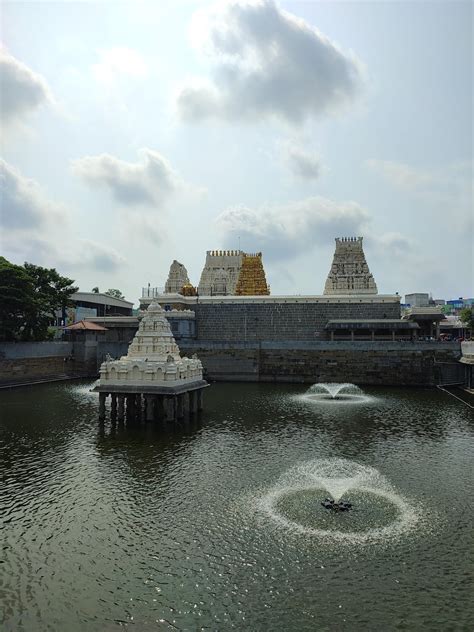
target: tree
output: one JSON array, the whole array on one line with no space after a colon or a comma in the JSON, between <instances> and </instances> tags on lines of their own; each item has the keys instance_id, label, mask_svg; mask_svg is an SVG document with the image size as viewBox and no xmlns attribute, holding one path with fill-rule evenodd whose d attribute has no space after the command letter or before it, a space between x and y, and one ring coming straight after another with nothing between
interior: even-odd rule
<instances>
[{"instance_id":1,"label":"tree","mask_svg":"<svg viewBox=\"0 0 474 632\"><path fill-rule=\"evenodd\" d=\"M120 290L111 288L113 289L108 289L105 293L105 294L118 299L125 299L124 295L122 294Z\"/></svg>"},{"instance_id":2,"label":"tree","mask_svg":"<svg viewBox=\"0 0 474 632\"><path fill-rule=\"evenodd\" d=\"M460 310L459 314L459 318L466 326L472 330L474 330L474 307L465 307Z\"/></svg>"},{"instance_id":3,"label":"tree","mask_svg":"<svg viewBox=\"0 0 474 632\"><path fill-rule=\"evenodd\" d=\"M62 276L54 269L49 269L27 263L22 266L13 265L4 258L0 258L0 338L7 340L21 339L26 340L45 340L48 336L48 327L54 316L55 311L61 309L65 314L65 308L70 304L70 296L79 289L73 285L73 280Z\"/></svg>"},{"instance_id":4,"label":"tree","mask_svg":"<svg viewBox=\"0 0 474 632\"><path fill-rule=\"evenodd\" d=\"M32 279L28 275L23 267L12 264L3 257L0 257L0 340L10 341L15 340L24 327L28 317L36 300Z\"/></svg>"},{"instance_id":5,"label":"tree","mask_svg":"<svg viewBox=\"0 0 474 632\"><path fill-rule=\"evenodd\" d=\"M94 293L99 293L99 288L100 287L96 286L90 290Z\"/></svg>"}]
</instances>

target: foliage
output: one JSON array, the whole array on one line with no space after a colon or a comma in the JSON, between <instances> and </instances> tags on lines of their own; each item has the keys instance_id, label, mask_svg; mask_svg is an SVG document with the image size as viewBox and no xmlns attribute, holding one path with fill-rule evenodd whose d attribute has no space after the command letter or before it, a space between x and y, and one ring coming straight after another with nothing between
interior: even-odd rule
<instances>
[{"instance_id":1,"label":"foliage","mask_svg":"<svg viewBox=\"0 0 474 632\"><path fill-rule=\"evenodd\" d=\"M459 313L459 317L462 322L466 324L466 326L474 330L474 308L472 307L465 307L461 309Z\"/></svg>"},{"instance_id":2,"label":"foliage","mask_svg":"<svg viewBox=\"0 0 474 632\"><path fill-rule=\"evenodd\" d=\"M73 285L73 280L61 276L54 268L49 269L27 263L23 266L13 265L1 256L0 261L0 340L44 340L48 338L48 328L56 310L64 310L70 303L70 296L79 289Z\"/></svg>"},{"instance_id":3,"label":"foliage","mask_svg":"<svg viewBox=\"0 0 474 632\"><path fill-rule=\"evenodd\" d=\"M90 290L94 293L99 293L100 291L99 292L99 288L100 287L96 286Z\"/></svg>"},{"instance_id":4,"label":"foliage","mask_svg":"<svg viewBox=\"0 0 474 632\"><path fill-rule=\"evenodd\" d=\"M125 299L125 298L121 291L117 289L115 289L111 288L113 289L108 289L105 293L105 294L118 299Z\"/></svg>"}]
</instances>

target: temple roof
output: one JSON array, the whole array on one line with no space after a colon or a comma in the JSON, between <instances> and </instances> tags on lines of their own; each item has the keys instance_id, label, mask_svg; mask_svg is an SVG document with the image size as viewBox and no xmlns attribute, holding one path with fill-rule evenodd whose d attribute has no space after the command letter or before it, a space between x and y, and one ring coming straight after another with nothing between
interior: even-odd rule
<instances>
[{"instance_id":1,"label":"temple roof","mask_svg":"<svg viewBox=\"0 0 474 632\"><path fill-rule=\"evenodd\" d=\"M68 326L63 329L68 330L80 330L99 331L104 332L108 330L108 329L97 324L93 322L81 320L76 323Z\"/></svg>"}]
</instances>

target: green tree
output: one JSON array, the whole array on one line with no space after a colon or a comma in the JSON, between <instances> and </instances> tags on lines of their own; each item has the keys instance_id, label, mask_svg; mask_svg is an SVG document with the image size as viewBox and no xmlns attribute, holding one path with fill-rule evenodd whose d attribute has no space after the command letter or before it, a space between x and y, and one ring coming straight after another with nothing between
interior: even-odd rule
<instances>
[{"instance_id":1,"label":"green tree","mask_svg":"<svg viewBox=\"0 0 474 632\"><path fill-rule=\"evenodd\" d=\"M48 269L25 262L24 267L28 275L32 280L34 288L36 301L30 316L27 320L22 338L26 339L43 340L47 337L48 327L56 310L61 310L64 316L66 307L71 305L70 296L79 289L73 285L74 281L66 277L62 277L54 268Z\"/></svg>"},{"instance_id":2,"label":"green tree","mask_svg":"<svg viewBox=\"0 0 474 632\"><path fill-rule=\"evenodd\" d=\"M472 307L465 307L460 310L459 314L459 318L462 322L466 324L466 326L472 330L474 330L474 308Z\"/></svg>"},{"instance_id":3,"label":"green tree","mask_svg":"<svg viewBox=\"0 0 474 632\"><path fill-rule=\"evenodd\" d=\"M125 299L125 298L121 291L117 289L115 289L111 288L113 289L108 289L105 293L105 294L118 299Z\"/></svg>"},{"instance_id":4,"label":"green tree","mask_svg":"<svg viewBox=\"0 0 474 632\"><path fill-rule=\"evenodd\" d=\"M32 280L22 266L18 266L11 263L3 257L0 257L0 340L9 341L15 340L24 328L27 320L36 302L34 287Z\"/></svg>"},{"instance_id":5,"label":"green tree","mask_svg":"<svg viewBox=\"0 0 474 632\"><path fill-rule=\"evenodd\" d=\"M48 327L54 316L55 311L60 309L64 313L66 308L70 304L70 296L79 289L73 285L73 280L62 276L54 269L49 269L27 263L23 266L16 266L0 256L0 340L43 340L48 338Z\"/></svg>"}]
</instances>

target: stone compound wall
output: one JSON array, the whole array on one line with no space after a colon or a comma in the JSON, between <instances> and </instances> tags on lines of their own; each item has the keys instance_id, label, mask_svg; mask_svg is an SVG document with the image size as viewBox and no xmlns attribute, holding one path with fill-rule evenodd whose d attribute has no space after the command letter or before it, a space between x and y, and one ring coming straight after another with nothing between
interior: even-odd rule
<instances>
[{"instance_id":1,"label":"stone compound wall","mask_svg":"<svg viewBox=\"0 0 474 632\"><path fill-rule=\"evenodd\" d=\"M199 303L191 307L196 312L196 334L198 340L249 342L261 341L306 340L310 341L327 339L325 326L330 319L357 319L362 318L381 319L385 318L394 319L400 318L400 306L398 302L344 302L305 302L296 302L262 303L258 302L245 304L233 303Z\"/></svg>"},{"instance_id":2,"label":"stone compound wall","mask_svg":"<svg viewBox=\"0 0 474 632\"><path fill-rule=\"evenodd\" d=\"M224 381L302 382L311 384L317 382L348 382L365 385L433 386L441 381L441 371L447 368L454 371L463 366L458 362L460 355L459 343L444 343L328 342L232 343L204 342L194 341L182 345L182 353L190 354L197 353L204 366L206 379Z\"/></svg>"},{"instance_id":3,"label":"stone compound wall","mask_svg":"<svg viewBox=\"0 0 474 632\"><path fill-rule=\"evenodd\" d=\"M87 352L84 343L58 342L39 342L35 343L0 343L0 385L6 386L11 385L65 379L93 375L95 374L95 356L92 360L91 347Z\"/></svg>"}]
</instances>

